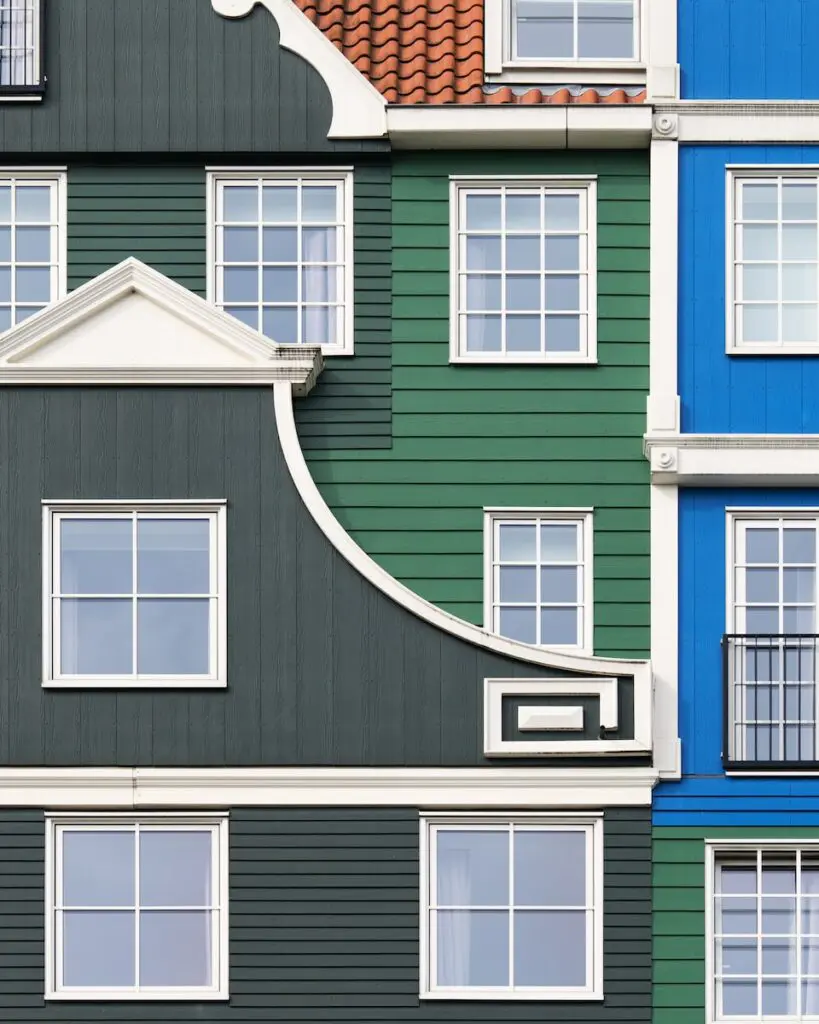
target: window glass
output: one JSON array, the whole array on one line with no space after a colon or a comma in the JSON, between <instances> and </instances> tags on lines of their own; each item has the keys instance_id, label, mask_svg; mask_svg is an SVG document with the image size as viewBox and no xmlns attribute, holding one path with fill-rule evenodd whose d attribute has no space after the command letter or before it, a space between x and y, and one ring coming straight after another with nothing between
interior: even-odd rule
<instances>
[{"instance_id":1,"label":"window glass","mask_svg":"<svg viewBox=\"0 0 819 1024\"><path fill-rule=\"evenodd\" d=\"M58 264L60 220L58 181L24 176L0 177L0 331L6 330L40 310L58 297L59 268ZM2 42L0 44L0 79L4 71ZM0 29L4 14L0 8Z\"/></svg>"},{"instance_id":2,"label":"window glass","mask_svg":"<svg viewBox=\"0 0 819 1024\"><path fill-rule=\"evenodd\" d=\"M4 0L0 6L0 87L15 87L36 85L39 81L39 69L38 65L40 0Z\"/></svg>"},{"instance_id":3,"label":"window glass","mask_svg":"<svg viewBox=\"0 0 819 1024\"><path fill-rule=\"evenodd\" d=\"M513 21L512 46L512 60L548 61L553 60L631 60L636 58L636 24L634 0L512 0Z\"/></svg>"}]
</instances>

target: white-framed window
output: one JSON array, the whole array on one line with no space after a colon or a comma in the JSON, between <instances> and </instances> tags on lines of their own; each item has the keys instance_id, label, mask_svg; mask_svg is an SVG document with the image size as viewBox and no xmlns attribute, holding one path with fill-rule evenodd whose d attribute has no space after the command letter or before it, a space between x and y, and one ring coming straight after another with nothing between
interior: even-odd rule
<instances>
[{"instance_id":1,"label":"white-framed window","mask_svg":"<svg viewBox=\"0 0 819 1024\"><path fill-rule=\"evenodd\" d=\"M118 501L44 502L44 684L66 687L194 687L226 687L226 596L225 501L140 502Z\"/></svg>"},{"instance_id":2,"label":"white-framed window","mask_svg":"<svg viewBox=\"0 0 819 1024\"><path fill-rule=\"evenodd\" d=\"M349 170L212 170L209 175L208 297L220 308L279 344L320 345L326 354L351 354L353 350L353 175Z\"/></svg>"},{"instance_id":3,"label":"white-framed window","mask_svg":"<svg viewBox=\"0 0 819 1024\"><path fill-rule=\"evenodd\" d=\"M593 646L593 513L591 509L484 509L484 626L502 636L525 643L554 647L569 647L590 652Z\"/></svg>"},{"instance_id":4,"label":"white-framed window","mask_svg":"<svg viewBox=\"0 0 819 1024\"><path fill-rule=\"evenodd\" d=\"M602 999L603 832L602 816L426 815L421 820L422 919L421 997L446 999Z\"/></svg>"},{"instance_id":5,"label":"white-framed window","mask_svg":"<svg viewBox=\"0 0 819 1024\"><path fill-rule=\"evenodd\" d=\"M814 843L751 842L739 844L708 843L707 852L707 1022L743 1020L805 1021L819 1018L819 848Z\"/></svg>"},{"instance_id":6,"label":"white-framed window","mask_svg":"<svg viewBox=\"0 0 819 1024\"><path fill-rule=\"evenodd\" d=\"M639 5L637 0L508 0L509 19L510 58L513 63L532 62L539 64L550 64L554 62L632 62L639 58Z\"/></svg>"},{"instance_id":7,"label":"white-framed window","mask_svg":"<svg viewBox=\"0 0 819 1024\"><path fill-rule=\"evenodd\" d=\"M0 333L34 314L66 293L66 178L64 172L48 170L18 171L0 168Z\"/></svg>"},{"instance_id":8,"label":"white-framed window","mask_svg":"<svg viewBox=\"0 0 819 1024\"><path fill-rule=\"evenodd\" d=\"M224 999L228 998L228 820L226 815L168 814L127 815L83 814L46 816L46 999L111 1000Z\"/></svg>"},{"instance_id":9,"label":"white-framed window","mask_svg":"<svg viewBox=\"0 0 819 1024\"><path fill-rule=\"evenodd\" d=\"M727 671L729 730L729 760L740 762L804 762L817 760L816 689L817 545L819 541L819 517L810 509L774 510L728 512L727 617Z\"/></svg>"},{"instance_id":10,"label":"white-framed window","mask_svg":"<svg viewBox=\"0 0 819 1024\"><path fill-rule=\"evenodd\" d=\"M596 361L596 181L591 179L511 179L502 182L477 179L453 179L451 185L451 362L591 363Z\"/></svg>"},{"instance_id":11,"label":"white-framed window","mask_svg":"<svg viewBox=\"0 0 819 1024\"><path fill-rule=\"evenodd\" d=\"M40 0L0 0L0 97L4 90L14 90L38 85L40 81L41 9Z\"/></svg>"},{"instance_id":12,"label":"white-framed window","mask_svg":"<svg viewBox=\"0 0 819 1024\"><path fill-rule=\"evenodd\" d=\"M790 168L728 168L727 303L727 351L732 354L784 354L803 351L819 352L819 168L794 166Z\"/></svg>"}]
</instances>

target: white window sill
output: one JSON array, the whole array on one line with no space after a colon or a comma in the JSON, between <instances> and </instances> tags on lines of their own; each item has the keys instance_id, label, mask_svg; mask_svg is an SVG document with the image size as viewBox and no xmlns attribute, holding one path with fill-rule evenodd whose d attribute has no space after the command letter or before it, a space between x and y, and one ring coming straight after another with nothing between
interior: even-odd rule
<instances>
[{"instance_id":1,"label":"white window sill","mask_svg":"<svg viewBox=\"0 0 819 1024\"><path fill-rule=\"evenodd\" d=\"M472 355L451 355L449 364L463 364L501 366L508 365L552 366L597 365L597 357L572 355L563 359L554 355L546 357L539 355L535 356L515 355L489 354L484 356Z\"/></svg>"},{"instance_id":2,"label":"white window sill","mask_svg":"<svg viewBox=\"0 0 819 1024\"><path fill-rule=\"evenodd\" d=\"M152 689L161 690L192 689L227 689L227 679L192 677L144 678L124 677L113 677L69 677L43 680L42 688L61 690L114 689L124 691Z\"/></svg>"},{"instance_id":3,"label":"white window sill","mask_svg":"<svg viewBox=\"0 0 819 1024\"><path fill-rule=\"evenodd\" d=\"M139 991L113 989L95 990L81 989L47 992L44 997L46 1002L91 1001L99 1002L144 1001L160 1002L175 1001L229 1001L229 994L218 990L206 989L156 989Z\"/></svg>"},{"instance_id":4,"label":"white window sill","mask_svg":"<svg viewBox=\"0 0 819 1024\"><path fill-rule=\"evenodd\" d=\"M630 61L545 61L541 63L534 61L518 61L505 63L501 72L487 73L485 79L487 85L539 85L543 84L592 86L596 85L621 86L644 86L648 77L646 64Z\"/></svg>"},{"instance_id":5,"label":"white window sill","mask_svg":"<svg viewBox=\"0 0 819 1024\"><path fill-rule=\"evenodd\" d=\"M498 990L494 989L463 988L446 990L422 991L419 995L420 1000L433 1001L444 1000L479 1001L602 1001L604 997L602 991L596 992L590 989L519 989Z\"/></svg>"},{"instance_id":6,"label":"white window sill","mask_svg":"<svg viewBox=\"0 0 819 1024\"><path fill-rule=\"evenodd\" d=\"M808 355L819 356L819 343L790 343L786 345L775 345L763 344L757 345L726 346L726 354L730 356L803 356Z\"/></svg>"}]
</instances>

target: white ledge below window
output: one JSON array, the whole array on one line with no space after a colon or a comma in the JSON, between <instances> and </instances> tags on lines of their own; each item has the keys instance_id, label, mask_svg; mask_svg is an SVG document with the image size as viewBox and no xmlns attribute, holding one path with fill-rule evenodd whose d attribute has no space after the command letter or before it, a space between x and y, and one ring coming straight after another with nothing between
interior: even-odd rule
<instances>
[{"instance_id":1,"label":"white ledge below window","mask_svg":"<svg viewBox=\"0 0 819 1024\"><path fill-rule=\"evenodd\" d=\"M760 486L819 485L819 434L796 435L788 434L666 434L658 433L644 435L644 452L650 463L652 483L694 486L714 486L723 484Z\"/></svg>"}]
</instances>

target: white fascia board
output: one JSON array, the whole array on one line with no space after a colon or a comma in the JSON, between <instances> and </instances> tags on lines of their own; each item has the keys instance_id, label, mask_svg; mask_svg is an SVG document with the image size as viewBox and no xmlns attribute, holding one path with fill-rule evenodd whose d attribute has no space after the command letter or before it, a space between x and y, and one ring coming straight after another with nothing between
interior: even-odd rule
<instances>
[{"instance_id":1,"label":"white fascia board","mask_svg":"<svg viewBox=\"0 0 819 1024\"><path fill-rule=\"evenodd\" d=\"M599 808L614 806L650 806L652 789L658 778L653 768L615 767L557 769L552 767L512 768L220 768L213 769L133 768L0 768L0 807L32 807L49 809L124 810L183 808L188 811L246 806L370 806L375 807L406 806L432 809Z\"/></svg>"},{"instance_id":2,"label":"white fascia board","mask_svg":"<svg viewBox=\"0 0 819 1024\"><path fill-rule=\"evenodd\" d=\"M540 149L647 147L651 136L652 110L646 105L571 104L567 105L494 105L468 106L389 106L387 112L387 123L391 141L396 149L431 147L513 149L522 147Z\"/></svg>"},{"instance_id":3,"label":"white fascia board","mask_svg":"<svg viewBox=\"0 0 819 1024\"><path fill-rule=\"evenodd\" d=\"M292 0L211 0L214 10L223 17L238 18L247 16L257 2L268 10L278 24L281 47L295 53L313 67L323 79L330 93L332 102L332 118L327 138L332 139L384 138L386 131L386 103L383 96L353 65L318 27L314 25Z\"/></svg>"},{"instance_id":4,"label":"white fascia board","mask_svg":"<svg viewBox=\"0 0 819 1024\"><path fill-rule=\"evenodd\" d=\"M527 663L596 676L626 676L634 679L636 701L641 690L651 690L651 665L647 660L596 657L520 643L497 635L453 615L425 600L397 580L370 557L353 539L336 518L322 497L304 458L295 424L292 391L288 386L274 385L274 401L278 436L287 467L302 502L329 542L361 576L396 603L420 619L474 646Z\"/></svg>"},{"instance_id":5,"label":"white fascia board","mask_svg":"<svg viewBox=\"0 0 819 1024\"><path fill-rule=\"evenodd\" d=\"M819 101L812 100L796 101L772 101L720 100L714 101L680 100L672 103L660 102L654 107L657 119L669 117L675 120L677 137L681 143L819 143Z\"/></svg>"},{"instance_id":6,"label":"white fascia board","mask_svg":"<svg viewBox=\"0 0 819 1024\"><path fill-rule=\"evenodd\" d=\"M658 433L645 435L644 451L650 462L652 481L655 485L716 486L723 484L757 486L819 486L819 435L685 434L668 434Z\"/></svg>"}]
</instances>

